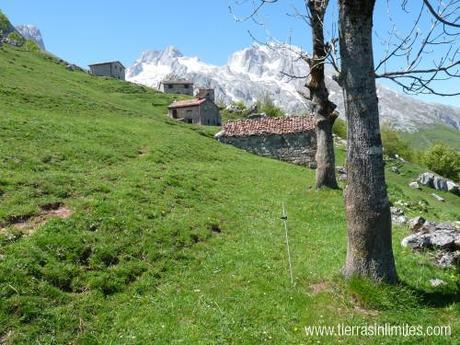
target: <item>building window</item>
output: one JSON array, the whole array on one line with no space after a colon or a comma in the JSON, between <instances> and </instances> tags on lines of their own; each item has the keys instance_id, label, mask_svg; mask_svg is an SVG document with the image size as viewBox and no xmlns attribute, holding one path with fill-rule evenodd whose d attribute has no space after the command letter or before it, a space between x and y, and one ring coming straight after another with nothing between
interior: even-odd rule
<instances>
[{"instance_id":1,"label":"building window","mask_svg":"<svg viewBox=\"0 0 460 345\"><path fill-rule=\"evenodd\" d=\"M172 83L171 85L170 83L168 86L169 89L172 89L173 87Z\"/></svg>"},{"instance_id":2,"label":"building window","mask_svg":"<svg viewBox=\"0 0 460 345\"><path fill-rule=\"evenodd\" d=\"M189 88L189 84L185 84L184 87L184 88L188 89Z\"/></svg>"}]
</instances>

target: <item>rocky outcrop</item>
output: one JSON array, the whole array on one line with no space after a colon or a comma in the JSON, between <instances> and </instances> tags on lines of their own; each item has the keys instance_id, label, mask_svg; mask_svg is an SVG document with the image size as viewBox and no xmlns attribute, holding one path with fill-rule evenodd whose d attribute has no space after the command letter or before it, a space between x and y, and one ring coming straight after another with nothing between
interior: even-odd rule
<instances>
[{"instance_id":1,"label":"rocky outcrop","mask_svg":"<svg viewBox=\"0 0 460 345\"><path fill-rule=\"evenodd\" d=\"M417 232L422 228L426 221L423 217L419 216L410 220L408 224L412 232Z\"/></svg>"},{"instance_id":2,"label":"rocky outcrop","mask_svg":"<svg viewBox=\"0 0 460 345\"><path fill-rule=\"evenodd\" d=\"M450 223L441 223L427 222L422 217L418 217L409 221L409 226L414 233L406 237L401 241L401 245L417 251L424 250L434 251L436 254L436 261L439 266L448 267L457 264L460 256L460 227Z\"/></svg>"},{"instance_id":3,"label":"rocky outcrop","mask_svg":"<svg viewBox=\"0 0 460 345\"><path fill-rule=\"evenodd\" d=\"M430 194L438 201L441 202L445 202L445 199L438 195L434 193Z\"/></svg>"},{"instance_id":4,"label":"rocky outcrop","mask_svg":"<svg viewBox=\"0 0 460 345\"><path fill-rule=\"evenodd\" d=\"M338 166L337 165L336 170L339 180L343 181L347 181L347 179L348 177L346 168L342 166Z\"/></svg>"},{"instance_id":5,"label":"rocky outcrop","mask_svg":"<svg viewBox=\"0 0 460 345\"><path fill-rule=\"evenodd\" d=\"M429 172L425 172L418 177L417 181L421 184L437 190L449 192L460 196L460 186L454 182L436 174Z\"/></svg>"},{"instance_id":6,"label":"rocky outcrop","mask_svg":"<svg viewBox=\"0 0 460 345\"><path fill-rule=\"evenodd\" d=\"M401 209L397 207L391 207L390 210L391 212L392 224L399 225L403 225L407 223L408 219L404 214L404 211Z\"/></svg>"},{"instance_id":7,"label":"rocky outcrop","mask_svg":"<svg viewBox=\"0 0 460 345\"><path fill-rule=\"evenodd\" d=\"M410 183L409 182L409 187L412 189L416 189L420 190L421 189L419 183L415 181Z\"/></svg>"}]
</instances>

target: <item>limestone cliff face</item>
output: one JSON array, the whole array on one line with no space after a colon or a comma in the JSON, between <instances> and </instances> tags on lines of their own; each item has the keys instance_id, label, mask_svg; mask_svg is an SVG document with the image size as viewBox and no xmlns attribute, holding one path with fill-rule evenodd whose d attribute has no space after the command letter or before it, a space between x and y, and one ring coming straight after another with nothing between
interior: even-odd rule
<instances>
[{"instance_id":1,"label":"limestone cliff face","mask_svg":"<svg viewBox=\"0 0 460 345\"><path fill-rule=\"evenodd\" d=\"M18 25L17 27L16 25L16 30L26 39L34 41L40 48L42 51L46 51L46 49L41 32L40 32L39 28L33 25Z\"/></svg>"}]
</instances>

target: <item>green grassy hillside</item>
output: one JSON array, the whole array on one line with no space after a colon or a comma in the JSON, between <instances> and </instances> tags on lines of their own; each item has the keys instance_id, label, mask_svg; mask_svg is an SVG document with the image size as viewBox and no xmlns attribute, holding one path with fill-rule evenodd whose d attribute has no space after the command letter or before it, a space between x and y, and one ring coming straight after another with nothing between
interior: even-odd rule
<instances>
[{"instance_id":1,"label":"green grassy hillside","mask_svg":"<svg viewBox=\"0 0 460 345\"><path fill-rule=\"evenodd\" d=\"M415 149L420 150L425 150L429 148L432 144L439 142L445 143L460 152L460 134L458 130L441 125L434 126L422 128L417 132L408 134L407 137L411 146Z\"/></svg>"},{"instance_id":2,"label":"green grassy hillside","mask_svg":"<svg viewBox=\"0 0 460 345\"><path fill-rule=\"evenodd\" d=\"M170 121L164 116L172 98L143 87L115 80L93 77L79 71L69 71L55 60L40 53L5 46L0 49L0 277L0 344L299 344L322 343L367 344L452 344L460 341L458 277L454 270L434 268L428 255L415 255L400 248L399 241L408 233L406 228L394 228L394 248L402 284L396 287L375 285L363 280L343 281L339 272L347 251L342 191L314 191L314 172L301 167L258 157L218 143L211 137L214 130ZM317 324L335 325L341 322L350 325L381 323L424 325L452 325L454 337L362 338L306 337L303 327ZM444 205L431 198L429 190L413 191L406 186L421 170L416 166L404 165L400 175L388 173L388 187L393 201L400 199L411 202L409 215L422 214L431 219L460 220L460 198L445 194ZM288 274L283 228L280 218L283 201L287 205L293 269L295 284L291 286ZM53 206L65 207L72 213L69 218L39 218ZM428 281L434 278L443 279L448 284L434 289ZM37 223L26 231L17 224L33 220ZM344 152L338 151L339 160L343 160Z\"/></svg>"}]
</instances>

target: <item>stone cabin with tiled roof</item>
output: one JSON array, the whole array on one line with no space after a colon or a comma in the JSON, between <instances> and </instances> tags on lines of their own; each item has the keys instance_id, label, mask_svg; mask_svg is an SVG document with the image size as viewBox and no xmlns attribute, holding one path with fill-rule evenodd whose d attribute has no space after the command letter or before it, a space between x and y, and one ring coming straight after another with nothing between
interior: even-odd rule
<instances>
[{"instance_id":1,"label":"stone cabin with tiled roof","mask_svg":"<svg viewBox=\"0 0 460 345\"><path fill-rule=\"evenodd\" d=\"M269 117L228 122L223 127L222 131L216 134L215 138L222 143L229 144L261 156L269 157L296 164L315 168L316 139L314 118L310 116L290 116L273 118Z\"/></svg>"},{"instance_id":2,"label":"stone cabin with tiled roof","mask_svg":"<svg viewBox=\"0 0 460 345\"><path fill-rule=\"evenodd\" d=\"M189 100L174 101L168 108L168 113L170 117L187 123L203 125L209 125L220 126L221 122L220 111L218 107L214 102L213 97L213 93L200 94L200 92L196 98Z\"/></svg>"}]
</instances>

